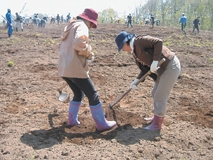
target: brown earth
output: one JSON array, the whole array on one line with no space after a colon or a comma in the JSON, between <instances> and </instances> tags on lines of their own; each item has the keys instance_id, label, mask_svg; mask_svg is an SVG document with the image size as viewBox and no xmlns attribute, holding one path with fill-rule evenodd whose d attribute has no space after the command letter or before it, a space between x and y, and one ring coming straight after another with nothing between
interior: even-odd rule
<instances>
[{"instance_id":1,"label":"brown earth","mask_svg":"<svg viewBox=\"0 0 213 160\"><path fill-rule=\"evenodd\" d=\"M1 69L0 88L0 160L29 159L113 159L127 160L150 159L179 159L208 160L213 159L213 91L212 72L213 66L211 58L213 58L213 32L203 31L199 35L191 34L191 29L187 29L186 37L181 33L179 28L165 27L156 27L152 29L148 26L136 26L129 28L121 24L100 24L97 29L90 32L91 45L96 56L95 61L90 64L90 75L99 94L108 120L116 120L118 125L114 129L100 133L96 131L95 125L90 112L86 96L79 112L80 125L73 127L66 126L69 104L58 101L58 89L64 82L57 75L58 48L61 32L65 25L49 25L45 28L38 28L34 26L25 27L23 32L14 32L12 39L7 38L7 31L2 27L0 31L0 65ZM153 132L142 129L148 124L143 118L152 116L153 106L151 92L153 81L149 78L139 85L139 89L132 91L127 95L111 110L107 107L120 95L127 91L131 82L135 79L139 72L132 56L125 53L118 54L114 38L122 29L137 34L149 34L163 39L165 44L179 57L182 67L182 73L170 95L167 108L167 113L161 132ZM73 94L69 88L65 87L62 92ZM12 67L7 66L9 61L15 62Z\"/></svg>"}]
</instances>

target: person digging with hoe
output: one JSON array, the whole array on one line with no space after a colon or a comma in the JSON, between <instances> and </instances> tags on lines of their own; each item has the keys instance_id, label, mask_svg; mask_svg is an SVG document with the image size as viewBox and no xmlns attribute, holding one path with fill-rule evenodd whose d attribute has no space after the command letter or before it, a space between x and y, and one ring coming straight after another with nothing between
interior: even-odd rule
<instances>
[{"instance_id":1,"label":"person digging with hoe","mask_svg":"<svg viewBox=\"0 0 213 160\"><path fill-rule=\"evenodd\" d=\"M66 81L73 92L74 96L69 105L68 125L72 126L79 125L78 116L79 107L81 106L81 102L85 94L88 98L90 109L98 131L102 131L107 130L112 128L116 125L116 121L110 121L106 120L103 111L102 104L99 99L99 97L92 81L89 76L89 69L88 65L94 60L94 55L91 45L87 42L89 42L89 30L93 28L97 28L97 22L98 16L97 12L90 8L86 8L83 13L79 15L74 19L70 20L69 24L65 27L62 36L60 47L59 61L58 66L59 76L63 78Z\"/></svg>"},{"instance_id":2,"label":"person digging with hoe","mask_svg":"<svg viewBox=\"0 0 213 160\"><path fill-rule=\"evenodd\" d=\"M128 52L132 54L134 58L136 63L140 70L140 72L136 79L130 84L130 88L134 89L138 88L135 84L139 82L139 79L149 71L151 71L150 77L155 81L152 91L152 95L154 103L154 116L155 117L151 118L152 122L149 126L145 127L145 129L150 130L160 130L166 113L166 107L169 95L173 87L179 76L181 71L181 67L180 62L176 55L165 46L163 44L162 40L158 38L147 35L137 35L129 33L122 31L116 36L115 41L119 52L122 50ZM165 58L165 62L159 67L158 62L163 58Z\"/></svg>"}]
</instances>

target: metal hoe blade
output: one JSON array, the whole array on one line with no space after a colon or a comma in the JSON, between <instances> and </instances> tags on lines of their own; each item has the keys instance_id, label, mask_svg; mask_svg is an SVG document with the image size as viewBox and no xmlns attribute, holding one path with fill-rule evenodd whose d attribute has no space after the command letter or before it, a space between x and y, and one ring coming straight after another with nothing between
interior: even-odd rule
<instances>
[{"instance_id":1,"label":"metal hoe blade","mask_svg":"<svg viewBox=\"0 0 213 160\"><path fill-rule=\"evenodd\" d=\"M70 99L70 95L68 94L64 94L66 93L58 92L60 93L58 99L60 101L64 103L68 103Z\"/></svg>"},{"instance_id":2,"label":"metal hoe blade","mask_svg":"<svg viewBox=\"0 0 213 160\"><path fill-rule=\"evenodd\" d=\"M58 89L59 95L58 100L64 103L68 103L70 99L70 95L68 94L62 93L62 89L68 84L66 83L65 83Z\"/></svg>"}]
</instances>

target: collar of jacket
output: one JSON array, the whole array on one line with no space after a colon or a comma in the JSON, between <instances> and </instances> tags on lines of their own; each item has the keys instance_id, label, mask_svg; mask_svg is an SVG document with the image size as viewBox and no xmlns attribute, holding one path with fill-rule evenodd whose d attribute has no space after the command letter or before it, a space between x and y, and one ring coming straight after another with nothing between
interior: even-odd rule
<instances>
[{"instance_id":1,"label":"collar of jacket","mask_svg":"<svg viewBox=\"0 0 213 160\"><path fill-rule=\"evenodd\" d=\"M135 38L134 36L130 42L131 53L134 52L134 42Z\"/></svg>"}]
</instances>

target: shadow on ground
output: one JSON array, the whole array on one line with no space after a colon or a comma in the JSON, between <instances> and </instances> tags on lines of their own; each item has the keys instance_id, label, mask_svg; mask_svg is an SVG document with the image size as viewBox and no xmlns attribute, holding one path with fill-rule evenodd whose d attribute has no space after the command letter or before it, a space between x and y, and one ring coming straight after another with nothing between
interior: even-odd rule
<instances>
[{"instance_id":1,"label":"shadow on ground","mask_svg":"<svg viewBox=\"0 0 213 160\"><path fill-rule=\"evenodd\" d=\"M135 128L132 124L131 120L125 124L123 120L126 119L124 115L118 122L117 120L117 116L121 118L121 114L116 113L113 109L113 116L117 123L116 127L110 130L102 132L97 131L95 125L91 120L87 118L88 126L80 125L72 127L67 126L65 122L62 125L57 127L53 127L53 123L52 118L58 116L58 114L48 114L50 129L46 130L45 129L35 130L28 133L24 133L20 138L21 142L33 147L35 149L40 149L52 147L52 146L66 142L67 143L73 143L79 145L91 144L89 145L95 144L95 140L100 139L111 141L114 139L119 143L126 145L134 144L140 142L141 139L152 141L156 141L156 137L160 137L160 131L154 132L145 130L141 127ZM143 119L135 115L134 124L136 119ZM124 114L128 117L132 117L134 115ZM84 119L82 118L79 120L84 121ZM141 124L139 120L138 123Z\"/></svg>"}]
</instances>

